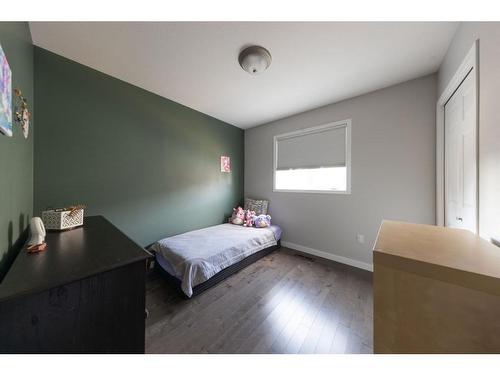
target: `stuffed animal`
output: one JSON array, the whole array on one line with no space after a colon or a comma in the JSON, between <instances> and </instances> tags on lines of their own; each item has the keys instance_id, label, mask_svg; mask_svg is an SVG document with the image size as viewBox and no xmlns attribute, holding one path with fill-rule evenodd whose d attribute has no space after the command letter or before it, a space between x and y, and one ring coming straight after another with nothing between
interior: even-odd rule
<instances>
[{"instance_id":1,"label":"stuffed animal","mask_svg":"<svg viewBox=\"0 0 500 375\"><path fill-rule=\"evenodd\" d=\"M245 211L241 208L243 207L236 207L238 208L233 208L233 212L232 216L230 220L231 223L237 225L241 225L244 223L245 217Z\"/></svg>"},{"instance_id":2,"label":"stuffed animal","mask_svg":"<svg viewBox=\"0 0 500 375\"><path fill-rule=\"evenodd\" d=\"M271 217L270 215L266 215L260 214L262 215L255 216L254 219L254 223L255 227L260 228L265 228L270 226L271 224Z\"/></svg>"},{"instance_id":3,"label":"stuffed animal","mask_svg":"<svg viewBox=\"0 0 500 375\"><path fill-rule=\"evenodd\" d=\"M247 210L245 212L245 217L244 221L243 226L248 227L252 227L254 223L254 218L256 215L255 211Z\"/></svg>"}]
</instances>

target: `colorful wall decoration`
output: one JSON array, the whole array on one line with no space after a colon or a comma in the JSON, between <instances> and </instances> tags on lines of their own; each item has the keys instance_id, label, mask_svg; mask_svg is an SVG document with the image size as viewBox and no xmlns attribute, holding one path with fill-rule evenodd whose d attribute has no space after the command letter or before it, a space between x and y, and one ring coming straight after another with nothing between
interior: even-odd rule
<instances>
[{"instance_id":1,"label":"colorful wall decoration","mask_svg":"<svg viewBox=\"0 0 500 375\"><path fill-rule=\"evenodd\" d=\"M220 162L221 166L221 172L225 172L227 173L231 172L230 157L228 156L221 156Z\"/></svg>"},{"instance_id":2,"label":"colorful wall decoration","mask_svg":"<svg viewBox=\"0 0 500 375\"><path fill-rule=\"evenodd\" d=\"M6 56L0 44L0 132L10 137L12 136L12 74Z\"/></svg>"},{"instance_id":3,"label":"colorful wall decoration","mask_svg":"<svg viewBox=\"0 0 500 375\"><path fill-rule=\"evenodd\" d=\"M14 93L16 97L16 101L17 103L15 107L15 119L16 123L20 124L23 132L24 138L28 138L29 130L29 120L31 116L31 113L28 108L27 99L23 95L20 89L14 88Z\"/></svg>"}]
</instances>

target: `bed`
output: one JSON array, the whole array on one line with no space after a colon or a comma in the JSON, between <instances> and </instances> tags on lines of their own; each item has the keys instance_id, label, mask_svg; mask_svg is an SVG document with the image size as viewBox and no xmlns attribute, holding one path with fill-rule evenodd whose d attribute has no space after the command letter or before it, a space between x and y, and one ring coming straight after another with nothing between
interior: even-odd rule
<instances>
[{"instance_id":1,"label":"bed","mask_svg":"<svg viewBox=\"0 0 500 375\"><path fill-rule=\"evenodd\" d=\"M192 297L202 292L231 275L280 247L281 229L275 224L268 228L257 228L240 226L227 223L185 233L163 239L152 245L150 249L155 255L157 269L172 282L188 297Z\"/></svg>"}]
</instances>

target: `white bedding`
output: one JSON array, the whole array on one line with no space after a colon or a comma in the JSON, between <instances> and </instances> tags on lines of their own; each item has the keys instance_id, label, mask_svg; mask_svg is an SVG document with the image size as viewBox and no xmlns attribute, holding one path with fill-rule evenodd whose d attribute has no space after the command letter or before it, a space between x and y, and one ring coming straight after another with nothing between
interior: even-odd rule
<instances>
[{"instance_id":1,"label":"white bedding","mask_svg":"<svg viewBox=\"0 0 500 375\"><path fill-rule=\"evenodd\" d=\"M181 289L190 298L193 293L193 287L207 280L225 268L263 249L277 244L277 238L275 238L275 230L264 228L251 228L229 224L222 224L178 235L161 240L154 244L151 249L161 255L170 265L176 277L181 280Z\"/></svg>"}]
</instances>

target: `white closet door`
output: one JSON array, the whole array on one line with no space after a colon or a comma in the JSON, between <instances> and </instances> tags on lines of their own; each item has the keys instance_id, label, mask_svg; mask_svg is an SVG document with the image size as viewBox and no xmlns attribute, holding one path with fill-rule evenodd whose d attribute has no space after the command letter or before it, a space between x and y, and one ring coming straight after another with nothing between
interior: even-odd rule
<instances>
[{"instance_id":1,"label":"white closet door","mask_svg":"<svg viewBox=\"0 0 500 375\"><path fill-rule=\"evenodd\" d=\"M476 99L473 75L475 71L471 71L450 99L445 106L445 193L446 211L445 216L446 226L465 229L477 233L477 160Z\"/></svg>"}]
</instances>

